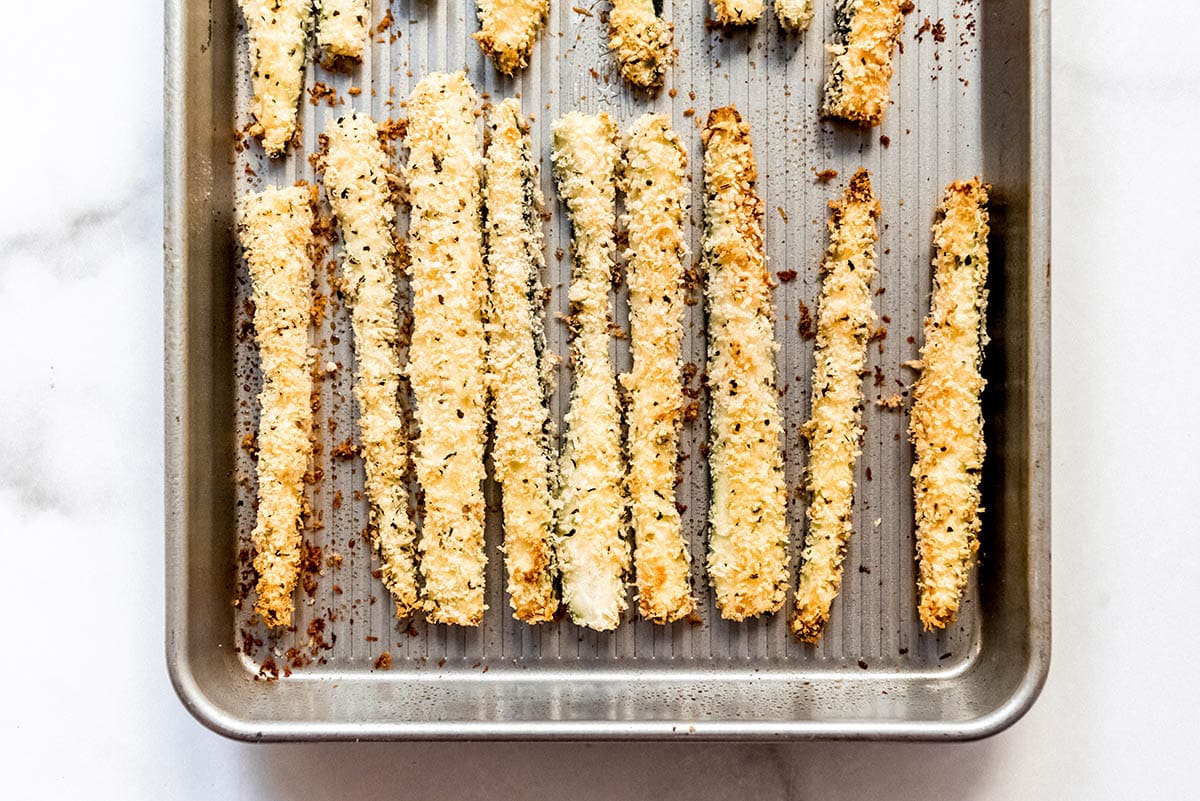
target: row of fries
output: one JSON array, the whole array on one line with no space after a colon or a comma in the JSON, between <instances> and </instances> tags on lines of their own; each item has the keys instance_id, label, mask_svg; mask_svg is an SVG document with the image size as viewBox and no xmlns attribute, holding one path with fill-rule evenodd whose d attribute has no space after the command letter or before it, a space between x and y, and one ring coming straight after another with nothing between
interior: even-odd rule
<instances>
[{"instance_id":1,"label":"row of fries","mask_svg":"<svg viewBox=\"0 0 1200 801\"><path fill-rule=\"evenodd\" d=\"M688 172L684 146L665 115L644 115L623 133L607 114L568 113L552 125L554 179L572 223L573 263L569 290L572 384L561 455L555 459L549 403L553 357L545 343L542 213L537 164L518 100L509 98L487 110L484 138L477 123L478 97L463 72L428 74L408 98L404 181L411 210L407 234L413 322L407 365L398 353L396 193L389 152L373 119L353 112L330 122L320 163L326 195L342 234L340 291L350 311L355 349L354 391L374 543L400 619L422 612L429 622L473 626L485 615L484 481L489 422L494 477L501 489L507 590L515 618L531 623L553 620L561 606L580 626L609 631L620 624L632 571L640 616L664 624L694 614L690 553L674 491L684 402L682 359ZM789 584L783 430L776 380L773 295L763 243L763 209L748 126L731 106L712 111L703 132L705 193L703 261L706 284L711 501L707 572L721 617L738 621L781 609ZM935 223L935 287L912 409L921 620L927 628L953 622L977 546L980 472L984 450L980 407L987 271L987 187L977 180L950 185ZM308 350L315 188L302 184L245 196L238 205L238 232L252 280L262 371L255 566L259 575L256 611L269 626L289 625L300 562L303 490L312 423ZM854 474L861 448L862 376L875 319L871 304L880 208L866 170L858 171L832 209L818 312L806 481L810 503L791 630L807 642L820 639L841 584L842 562L853 528ZM623 194L633 369L618 378L610 355L618 195ZM411 383L418 434L410 450L401 416L398 387L403 374ZM423 492L419 537L406 488L410 462Z\"/></svg>"},{"instance_id":2,"label":"row of fries","mask_svg":"<svg viewBox=\"0 0 1200 801\"><path fill-rule=\"evenodd\" d=\"M248 30L251 70L253 123L250 130L270 156L281 156L295 139L310 29L315 28L320 63L335 69L361 61L370 33L370 0L290 0L239 0ZM880 124L889 96L893 51L902 26L905 6L901 0L839 0L829 49L830 63L822 110L825 115L867 126ZM616 55L620 72L632 85L649 90L660 86L675 55L672 24L661 17L661 0L615 0L609 18L609 47ZM533 46L549 12L549 0L477 0L480 29L474 36L499 70L508 74L526 66ZM713 0L714 19L722 25L748 25L762 17L763 0ZM813 16L812 0L776 0L775 7L781 23L787 30L806 30Z\"/></svg>"}]
</instances>

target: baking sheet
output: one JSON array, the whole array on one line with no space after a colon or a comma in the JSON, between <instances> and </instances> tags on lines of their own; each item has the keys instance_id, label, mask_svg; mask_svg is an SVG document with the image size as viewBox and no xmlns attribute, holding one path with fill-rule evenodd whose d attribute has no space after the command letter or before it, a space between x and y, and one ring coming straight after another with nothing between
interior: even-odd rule
<instances>
[{"instance_id":1,"label":"baking sheet","mask_svg":"<svg viewBox=\"0 0 1200 801\"><path fill-rule=\"evenodd\" d=\"M747 30L710 29L706 0L664 3L680 53L663 91L649 98L624 86L605 47L607 5L555 4L528 69L509 80L495 72L469 36L477 27L471 3L394 2L390 27L378 31L361 67L344 76L309 67L305 84L328 86L339 105L306 93L301 112L301 148L285 161L269 162L256 145L235 150L235 133L250 120L244 32L233 2L168 6L167 462L168 660L182 699L206 724L247 739L459 737L974 737L1002 728L1027 708L1045 675L1049 643L1048 351L1046 3L924 0L906 18L884 126L864 131L817 119L833 5L820 3L810 32L785 36L768 8L761 23ZM847 556L844 586L821 645L803 645L788 636L785 613L744 624L719 620L704 574L706 490L704 414L684 428L685 478L679 490L701 619L662 627L634 618L611 634L581 630L566 620L533 628L511 619L503 588L498 493L488 482L488 613L479 629L396 623L364 535L367 518L361 462L334 454L354 434L349 320L319 268L317 292L330 299L324 324L311 332L315 359L342 365L320 381L318 480L308 488L315 523L304 532L310 553L292 630L274 638L231 603L253 580L246 549L253 520L253 462L243 439L255 430L259 378L246 303L251 291L230 227L236 193L315 178L307 159L330 118L352 107L382 118L403 116L402 102L426 71L465 68L485 99L519 94L529 116L552 221L546 227L551 349L565 355L569 245L568 221L549 176L549 123L570 109L605 110L625 126L646 110L670 113L688 149L693 173L691 251L697 268L702 224L701 127L709 109L733 102L752 126L775 290L794 575L803 534L801 425L808 415L813 343L800 334L804 306L816 313L818 265L826 244L826 206L858 166L868 167L882 202L876 306L888 334L869 349L864 449L857 468L856 531ZM922 634L917 619L906 410L883 410L872 401L907 390L930 289L930 222L945 183L979 174L994 185L987 437L981 560L957 623L942 634ZM684 359L704 369L703 303L686 309ZM561 426L571 380L564 359L553 406ZM614 341L617 367L629 367L628 341ZM618 323L626 324L624 287L617 291ZM389 7L375 0L376 23Z\"/></svg>"}]
</instances>

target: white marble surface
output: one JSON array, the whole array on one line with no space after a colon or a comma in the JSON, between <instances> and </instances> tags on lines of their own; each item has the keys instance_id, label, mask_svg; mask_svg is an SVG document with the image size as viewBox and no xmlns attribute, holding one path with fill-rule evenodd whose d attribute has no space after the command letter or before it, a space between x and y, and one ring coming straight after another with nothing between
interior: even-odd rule
<instances>
[{"instance_id":1,"label":"white marble surface","mask_svg":"<svg viewBox=\"0 0 1200 801\"><path fill-rule=\"evenodd\" d=\"M1032 712L1005 734L974 744L623 745L413 744L254 746L225 741L194 723L170 692L162 656L161 205L161 8L157 0L113 0L102 4L22 4L5 9L5 28L39 34L4 37L9 64L36 65L36 92L14 85L0 120L0 312L0 532L8 559L6 654L0 665L0 796L6 799L542 798L773 799L1075 799L1196 797L1200 646L1190 627L1200 616L1195 503L1200 494L1200 463L1192 419L1200 387L1196 364L1200 151L1200 74L1192 32L1200 28L1200 3L1160 0L1130 13L1128 4L1056 0L1054 14L1054 657L1048 686ZM102 86L86 82L97 60L107 62Z\"/></svg>"}]
</instances>

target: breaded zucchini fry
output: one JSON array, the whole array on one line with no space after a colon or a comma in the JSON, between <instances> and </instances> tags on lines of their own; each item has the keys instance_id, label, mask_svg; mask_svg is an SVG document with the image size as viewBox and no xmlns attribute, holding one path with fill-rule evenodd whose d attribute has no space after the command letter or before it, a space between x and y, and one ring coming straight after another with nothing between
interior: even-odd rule
<instances>
[{"instance_id":1,"label":"breaded zucchini fry","mask_svg":"<svg viewBox=\"0 0 1200 801\"><path fill-rule=\"evenodd\" d=\"M258 437L258 518L251 537L256 550L253 564L258 576L255 610L267 626L290 626L293 612L293 592L298 578L301 556L301 517L304 506L303 481L312 447L311 375L308 362L309 329L312 303L311 286L313 267L310 250L314 217L309 186L303 185L281 189L271 189L242 198L237 207L237 232L253 284L254 322L263 376Z\"/></svg>"},{"instance_id":2,"label":"breaded zucchini fry","mask_svg":"<svg viewBox=\"0 0 1200 801\"><path fill-rule=\"evenodd\" d=\"M790 630L804 642L819 641L842 580L842 563L853 528L854 470L861 451L862 374L865 368L867 344L875 321L870 284L876 272L875 253L878 235L876 221L881 211L866 170L861 168L853 177L841 201L830 202L829 247L822 269L823 280L819 303L812 388L812 412L802 431L810 446L806 477L809 502L807 509L808 526Z\"/></svg>"},{"instance_id":3,"label":"breaded zucchini fry","mask_svg":"<svg viewBox=\"0 0 1200 801\"><path fill-rule=\"evenodd\" d=\"M549 0L475 0L481 29L472 36L480 43L481 50L491 57L496 68L509 76L517 69L526 67L538 34L547 20L549 9Z\"/></svg>"},{"instance_id":4,"label":"breaded zucchini fry","mask_svg":"<svg viewBox=\"0 0 1200 801\"><path fill-rule=\"evenodd\" d=\"M356 367L354 391L360 408L358 421L375 544L381 558L383 582L394 598L399 619L407 618L417 607L414 527L409 514L407 485L408 447L398 401L401 367L397 350L398 314L395 297L396 287L395 205L389 183L389 162L377 134L377 126L369 116L352 113L329 124L324 178L326 193L341 228L343 243L341 289L351 309Z\"/></svg>"},{"instance_id":5,"label":"breaded zucchini fry","mask_svg":"<svg viewBox=\"0 0 1200 801\"><path fill-rule=\"evenodd\" d=\"M482 255L481 208L481 149L475 115L477 97L464 72L430 74L415 87L408 103L408 181L412 208L408 243L411 259L414 326L407 369L415 399L419 431L416 466L424 497L424 516L420 547L426 617L432 622L478 626L484 611L484 501L482 491L486 429L486 345L484 323L487 289Z\"/></svg>"},{"instance_id":6,"label":"breaded zucchini fry","mask_svg":"<svg viewBox=\"0 0 1200 801\"><path fill-rule=\"evenodd\" d=\"M730 26L750 25L756 23L760 18L763 11L763 0L712 0L712 7L715 21L721 25Z\"/></svg>"},{"instance_id":7,"label":"breaded zucchini fry","mask_svg":"<svg viewBox=\"0 0 1200 801\"><path fill-rule=\"evenodd\" d=\"M633 362L632 371L620 377L629 394L629 489L635 542L634 558L640 615L659 623L673 622L691 613L696 605L690 589L690 554L682 533L681 516L675 505L675 469L683 403L682 369L683 261L688 254L684 238L685 204L688 191L686 153L667 116L646 114L633 125L625 144L621 187L626 196L624 221L629 241L627 269Z\"/></svg>"},{"instance_id":8,"label":"breaded zucchini fry","mask_svg":"<svg viewBox=\"0 0 1200 801\"><path fill-rule=\"evenodd\" d=\"M370 0L317 0L317 43L326 62L333 62L339 59L361 60L370 22L371 6Z\"/></svg>"},{"instance_id":9,"label":"breaded zucchini fry","mask_svg":"<svg viewBox=\"0 0 1200 801\"><path fill-rule=\"evenodd\" d=\"M865 126L880 125L889 97L889 84L893 73L892 52L902 27L901 0L839 0L836 12L833 40L827 47L832 59L826 83L822 113Z\"/></svg>"},{"instance_id":10,"label":"breaded zucchini fry","mask_svg":"<svg viewBox=\"0 0 1200 801\"><path fill-rule=\"evenodd\" d=\"M281 155L295 136L297 124L297 107L303 87L303 75L307 36L311 26L312 0L238 0L247 24L252 76L252 92L251 109L254 120L249 129L250 134L259 138L266 153L273 157Z\"/></svg>"},{"instance_id":11,"label":"breaded zucchini fry","mask_svg":"<svg viewBox=\"0 0 1200 801\"><path fill-rule=\"evenodd\" d=\"M627 604L625 582L630 560L629 545L625 536L627 500L625 492L619 402L613 365L609 353L610 293L615 242L615 175L618 159L617 128L607 114L588 115L573 111L554 123L552 158L558 190L567 205L572 222L574 259L569 295L572 306L572 356L575 376L566 421L566 437L560 465L562 507L558 521L558 554L565 603L576 624L599 630L615 629Z\"/></svg>"},{"instance_id":12,"label":"breaded zucchini fry","mask_svg":"<svg viewBox=\"0 0 1200 801\"><path fill-rule=\"evenodd\" d=\"M711 494L708 568L722 617L736 620L778 610L784 602L788 582L786 500L781 445L782 427L775 378L775 353L778 347L773 335L772 288L766 267L762 236L763 206L754 189L757 173L747 126L732 106L712 110L703 133L706 199L704 252L709 347L707 375L710 395L710 452Z\"/></svg>"},{"instance_id":13,"label":"breaded zucchini fry","mask_svg":"<svg viewBox=\"0 0 1200 801\"><path fill-rule=\"evenodd\" d=\"M489 378L495 424L492 459L495 478L501 489L504 524L504 548L508 590L515 619L531 623L551 621L558 607L554 583L557 572L553 551L555 504L552 485L550 433L541 275L544 263L541 209L543 204L526 122L517 99L509 97L492 110L488 118L489 139L485 162L485 183L487 262L490 281L490 313L487 326Z\"/></svg>"},{"instance_id":14,"label":"breaded zucchini fry","mask_svg":"<svg viewBox=\"0 0 1200 801\"><path fill-rule=\"evenodd\" d=\"M651 88L661 85L666 70L673 60L673 25L658 15L654 0L614 0L609 19L610 31L609 48L616 53L621 74L634 85L645 88Z\"/></svg>"},{"instance_id":15,"label":"breaded zucchini fry","mask_svg":"<svg viewBox=\"0 0 1200 801\"><path fill-rule=\"evenodd\" d=\"M978 545L981 512L979 482L985 454L980 396L986 383L981 374L984 347L987 343L986 322L989 220L986 206L990 187L977 179L950 184L932 229L936 250L931 310L925 321L921 373L914 387L910 431L916 458L913 468L920 593L919 617L925 629L944 628L954 622Z\"/></svg>"},{"instance_id":16,"label":"breaded zucchini fry","mask_svg":"<svg viewBox=\"0 0 1200 801\"><path fill-rule=\"evenodd\" d=\"M804 31L808 29L814 16L813 4L812 0L775 0L775 11L781 27L785 30L792 32Z\"/></svg>"}]
</instances>

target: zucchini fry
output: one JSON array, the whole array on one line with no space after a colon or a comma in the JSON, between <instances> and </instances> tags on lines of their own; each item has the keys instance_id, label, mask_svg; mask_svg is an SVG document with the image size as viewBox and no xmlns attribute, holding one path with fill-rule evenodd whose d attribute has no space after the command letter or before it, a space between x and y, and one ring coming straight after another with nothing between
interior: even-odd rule
<instances>
[{"instance_id":1,"label":"zucchini fry","mask_svg":"<svg viewBox=\"0 0 1200 801\"><path fill-rule=\"evenodd\" d=\"M667 116L646 114L633 125L626 142L621 187L626 196L624 222L629 238L627 277L630 312L633 367L621 380L629 394L629 489L635 540L634 558L640 615L661 624L675 621L691 613L696 605L690 589L690 555L682 533L681 516L675 505L675 469L683 403L681 360L683 301L683 262L687 254L684 233L687 169L686 153Z\"/></svg>"},{"instance_id":2,"label":"zucchini fry","mask_svg":"<svg viewBox=\"0 0 1200 801\"><path fill-rule=\"evenodd\" d=\"M818 642L828 620L832 602L840 590L846 548L853 531L854 470L861 451L862 377L866 362L867 345L875 319L872 304L871 283L876 272L875 253L878 236L876 222L881 210L866 170L860 169L853 177L841 201L830 202L829 249L822 267L823 279L819 305L812 386L812 412L802 431L810 446L806 476L809 501L807 511L808 527L790 630L805 642Z\"/></svg>"},{"instance_id":3,"label":"zucchini fry","mask_svg":"<svg viewBox=\"0 0 1200 801\"><path fill-rule=\"evenodd\" d=\"M371 10L370 0L317 0L317 43L326 63L335 63L339 59L361 60L368 33Z\"/></svg>"},{"instance_id":4,"label":"zucchini fry","mask_svg":"<svg viewBox=\"0 0 1200 801\"><path fill-rule=\"evenodd\" d=\"M712 0L712 7L715 21L719 24L725 26L731 26L752 25L760 19L763 11L763 0Z\"/></svg>"},{"instance_id":5,"label":"zucchini fry","mask_svg":"<svg viewBox=\"0 0 1200 801\"><path fill-rule=\"evenodd\" d=\"M616 53L621 74L632 84L647 89L661 85L666 70L673 60L673 25L658 15L655 0L614 0L609 20L610 30L609 48Z\"/></svg>"},{"instance_id":6,"label":"zucchini fry","mask_svg":"<svg viewBox=\"0 0 1200 801\"><path fill-rule=\"evenodd\" d=\"M292 595L299 577L304 475L312 448L311 376L308 362L309 328L312 304L311 287L313 268L310 250L314 217L309 186L272 189L242 198L237 209L237 232L253 284L254 322L264 382L258 398L261 410L258 437L258 498L257 519L252 538L256 551L253 564L258 575L255 611L268 627L290 626L294 607Z\"/></svg>"},{"instance_id":7,"label":"zucchini fry","mask_svg":"<svg viewBox=\"0 0 1200 801\"><path fill-rule=\"evenodd\" d=\"M775 11L781 27L785 30L791 32L800 32L808 29L814 16L813 4L812 0L775 0Z\"/></svg>"},{"instance_id":8,"label":"zucchini fry","mask_svg":"<svg viewBox=\"0 0 1200 801\"><path fill-rule=\"evenodd\" d=\"M625 576L629 569L630 551L625 535L627 502L621 442L620 409L613 366L609 353L610 293L615 243L615 175L618 159L617 128L607 114L586 115L573 111L554 123L552 160L559 193L568 207L573 229L574 264L569 296L572 307L572 351L574 381L566 423L566 437L560 465L562 509L558 521L558 553L564 601L575 624L599 630L615 629L626 606Z\"/></svg>"},{"instance_id":9,"label":"zucchini fry","mask_svg":"<svg viewBox=\"0 0 1200 801\"><path fill-rule=\"evenodd\" d=\"M501 488L504 525L504 548L508 590L514 618L530 623L551 621L558 608L554 584L557 572L553 551L555 504L551 483L550 425L541 278L544 263L541 211L543 203L537 180L537 163L532 154L527 125L518 100L509 97L492 110L488 119L489 138L485 163L487 261L490 283L490 312L487 326L489 379L495 425L492 459L495 478Z\"/></svg>"},{"instance_id":10,"label":"zucchini fry","mask_svg":"<svg viewBox=\"0 0 1200 801\"><path fill-rule=\"evenodd\" d=\"M509 76L517 69L527 66L529 57L538 35L547 20L549 11L549 0L475 0L481 29L472 36L479 42L482 51L491 57L496 68Z\"/></svg>"},{"instance_id":11,"label":"zucchini fry","mask_svg":"<svg viewBox=\"0 0 1200 801\"><path fill-rule=\"evenodd\" d=\"M925 629L944 628L954 622L978 546L981 512L979 482L985 454L980 396L986 383L981 374L984 348L987 344L986 323L989 219L986 206L990 187L977 179L950 184L932 229L936 250L931 310L925 321L921 372L914 388L909 430L916 456L913 469L920 594L919 617Z\"/></svg>"},{"instance_id":12,"label":"zucchini fry","mask_svg":"<svg viewBox=\"0 0 1200 801\"><path fill-rule=\"evenodd\" d=\"M419 431L416 466L425 501L420 550L426 615L429 622L478 626L484 613L484 501L482 491L486 429L486 344L484 322L487 288L482 255L481 208L481 151L475 113L478 99L464 72L430 74L415 87L408 103L408 180L411 204L409 248L411 258L414 326L407 370L414 394Z\"/></svg>"},{"instance_id":13,"label":"zucchini fry","mask_svg":"<svg viewBox=\"0 0 1200 801\"><path fill-rule=\"evenodd\" d=\"M825 89L822 113L864 126L880 125L889 97L889 85L893 72L892 53L902 27L901 0L839 0L836 12L833 40L827 47L832 59Z\"/></svg>"},{"instance_id":14,"label":"zucchini fry","mask_svg":"<svg viewBox=\"0 0 1200 801\"><path fill-rule=\"evenodd\" d=\"M712 110L703 133L706 199L704 252L709 340L707 375L710 395L710 453L711 493L708 571L715 589L718 608L725 619L738 620L778 610L783 605L788 582L786 500L781 446L782 428L775 378L774 312L762 238L763 204L753 190L757 176L748 127L732 106Z\"/></svg>"},{"instance_id":15,"label":"zucchini fry","mask_svg":"<svg viewBox=\"0 0 1200 801\"><path fill-rule=\"evenodd\" d=\"M343 246L341 288L351 308L356 367L354 390L359 408L359 429L366 475L366 488L371 508L371 528L382 565L382 580L395 601L398 618L405 619L417 608L414 528L408 510L407 482L408 448L398 401L401 367L397 350L398 311L395 299L396 283L395 206L390 186L387 156L377 136L377 126L369 116L352 113L329 124L324 178L327 195L342 231Z\"/></svg>"},{"instance_id":16,"label":"zucchini fry","mask_svg":"<svg viewBox=\"0 0 1200 801\"><path fill-rule=\"evenodd\" d=\"M311 24L312 7L311 0L238 0L247 24L252 76L252 92L251 109L254 120L249 129L250 134L260 139L265 152L270 156L277 157L283 153L296 134L298 105L303 86L303 75L307 37Z\"/></svg>"}]
</instances>

